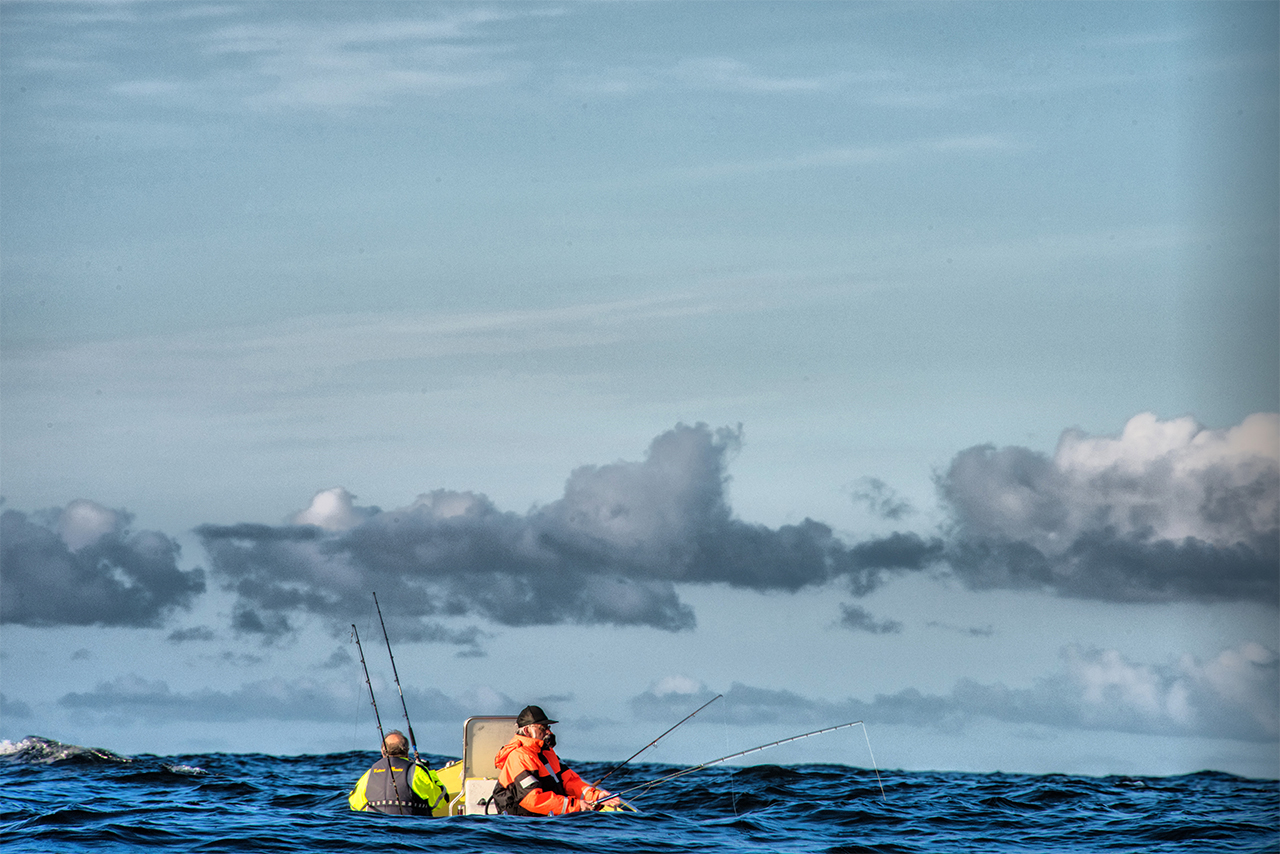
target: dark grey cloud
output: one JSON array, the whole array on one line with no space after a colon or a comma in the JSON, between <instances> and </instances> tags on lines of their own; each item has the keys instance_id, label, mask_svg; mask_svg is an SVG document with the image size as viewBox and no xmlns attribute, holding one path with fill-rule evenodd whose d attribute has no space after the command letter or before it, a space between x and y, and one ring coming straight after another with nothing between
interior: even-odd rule
<instances>
[{"instance_id":1,"label":"dark grey cloud","mask_svg":"<svg viewBox=\"0 0 1280 854\"><path fill-rule=\"evenodd\" d=\"M1231 430L1205 430L1187 418L1163 423L1148 414L1132 418L1120 437L1090 437L1076 431L1065 432L1053 457L1021 447L978 446L961 452L938 478L939 493L952 518L946 545L946 561L971 588L1033 588L1075 597L1115 601L1240 600L1276 604L1280 594L1280 421L1276 416L1253 416Z\"/></svg>"},{"instance_id":2,"label":"dark grey cloud","mask_svg":"<svg viewBox=\"0 0 1280 854\"><path fill-rule=\"evenodd\" d=\"M841 604L842 615L839 623L842 627L858 631L864 631L875 634L883 634L900 633L903 629L903 625L900 621L890 620L877 620L874 616L864 609L856 605Z\"/></svg>"},{"instance_id":3,"label":"dark grey cloud","mask_svg":"<svg viewBox=\"0 0 1280 854\"><path fill-rule=\"evenodd\" d=\"M158 627L168 613L186 607L205 589L202 569L183 571L176 566L180 548L173 539L154 531L131 532L131 514L106 508L85 500L76 500L65 508L31 515L8 509L0 515L0 622L37 626L86 625Z\"/></svg>"},{"instance_id":4,"label":"dark grey cloud","mask_svg":"<svg viewBox=\"0 0 1280 854\"><path fill-rule=\"evenodd\" d=\"M969 586L979 589L1004 587L1042 589L1066 596L1124 602L1194 600L1243 600L1275 605L1280 598L1280 551L1275 537L1263 536L1253 543L1213 544L1189 537L1179 542L1153 539L1141 534L1125 535L1113 529L1078 532L1065 548L1042 551L1027 541L982 539L961 534L948 552L948 562Z\"/></svg>"},{"instance_id":5,"label":"dark grey cloud","mask_svg":"<svg viewBox=\"0 0 1280 854\"><path fill-rule=\"evenodd\" d=\"M882 583L885 573L889 571L922 571L938 564L945 556L946 546L941 538L933 537L926 539L913 532L896 532L887 536L860 542L846 549L847 561L861 571L848 573L845 579L854 595L861 596L871 592Z\"/></svg>"},{"instance_id":6,"label":"dark grey cloud","mask_svg":"<svg viewBox=\"0 0 1280 854\"><path fill-rule=\"evenodd\" d=\"M1021 689L961 679L948 694L926 694L912 688L868 699L814 700L789 691L759 688L735 683L725 693L716 717L741 725L784 723L797 727L829 725L851 720L928 727L957 732L978 718L1067 729L1221 738L1275 743L1280 732L1280 655L1255 643L1248 643L1203 662L1186 657L1176 662L1155 665L1131 662L1115 651L1069 647L1063 650L1063 668ZM630 706L636 718L655 721L676 720L715 695L706 685L671 679L631 699Z\"/></svg>"},{"instance_id":7,"label":"dark grey cloud","mask_svg":"<svg viewBox=\"0 0 1280 854\"><path fill-rule=\"evenodd\" d=\"M739 430L680 425L654 439L643 461L579 467L569 475L562 498L523 514L501 511L483 494L438 490L421 496L409 507L386 511L354 506L354 497L339 488L326 490L284 526L202 526L197 531L221 580L236 593L235 628L271 637L292 630L295 615L310 613L346 622L367 611L370 590L378 592L392 635L404 639L439 640L476 648L477 630L444 630L444 619L472 615L510 626L570 623L650 626L674 632L694 626L694 613L677 596L676 585L717 583L763 591L792 591L842 578L857 596L875 589L890 572L921 569L939 556L942 545L906 533L848 548L823 524L810 519L773 529L735 519L726 499L727 461L742 440Z\"/></svg>"},{"instance_id":8,"label":"dark grey cloud","mask_svg":"<svg viewBox=\"0 0 1280 854\"><path fill-rule=\"evenodd\" d=\"M204 626L192 627L174 630L167 636L167 640L174 643L201 642L214 640L216 636L214 632L210 627Z\"/></svg>"}]
</instances>

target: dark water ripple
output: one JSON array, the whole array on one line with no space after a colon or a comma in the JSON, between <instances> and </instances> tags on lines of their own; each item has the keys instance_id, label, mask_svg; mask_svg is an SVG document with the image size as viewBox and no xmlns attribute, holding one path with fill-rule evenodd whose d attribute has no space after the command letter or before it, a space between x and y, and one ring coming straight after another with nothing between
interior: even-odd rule
<instances>
[{"instance_id":1,"label":"dark water ripple","mask_svg":"<svg viewBox=\"0 0 1280 854\"><path fill-rule=\"evenodd\" d=\"M132 757L29 738L0 754L0 845L4 852L115 852L147 850L195 852L283 852L301 854L369 848L413 851L626 854L653 852L823 852L839 854L1086 852L1271 854L1280 850L1280 790L1276 783L1210 772L1171 778L1091 777L883 772L884 797L872 771L833 765L707 769L673 780L636 797L639 814L585 814L549 820L508 818L405 819L349 812L345 794L374 757L365 752L296 757L218 754ZM615 791L653 781L676 770L666 765L635 764L610 778ZM579 767L588 777L607 768L586 762Z\"/></svg>"}]
</instances>

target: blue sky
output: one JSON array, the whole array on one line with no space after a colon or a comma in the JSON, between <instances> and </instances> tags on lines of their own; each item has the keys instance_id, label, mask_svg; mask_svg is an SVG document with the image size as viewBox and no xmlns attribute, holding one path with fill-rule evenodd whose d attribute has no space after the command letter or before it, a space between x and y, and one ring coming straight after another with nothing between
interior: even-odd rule
<instances>
[{"instance_id":1,"label":"blue sky","mask_svg":"<svg viewBox=\"0 0 1280 854\"><path fill-rule=\"evenodd\" d=\"M432 751L456 754L462 718L542 702L561 720L566 756L618 759L718 692L723 710L690 727L655 759L694 762L818 726L864 717L884 767L1164 775L1208 768L1277 777L1280 347L1276 3L802 4L0 3L0 489L4 503L0 738L37 734L124 751L247 750L310 752L366 747L372 727L348 630L377 639L369 590L382 598L420 739ZM851 738L771 758L866 763L865 745Z\"/></svg>"}]
</instances>

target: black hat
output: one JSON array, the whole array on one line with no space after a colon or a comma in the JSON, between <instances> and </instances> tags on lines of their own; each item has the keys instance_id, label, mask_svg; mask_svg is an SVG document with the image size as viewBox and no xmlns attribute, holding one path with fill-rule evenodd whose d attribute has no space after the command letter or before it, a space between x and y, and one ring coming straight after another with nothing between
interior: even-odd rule
<instances>
[{"instance_id":1,"label":"black hat","mask_svg":"<svg viewBox=\"0 0 1280 854\"><path fill-rule=\"evenodd\" d=\"M521 728L527 726L535 724L553 724L559 722L554 720L549 719L540 707L535 705L531 705L524 708L519 714L516 721L517 728Z\"/></svg>"}]
</instances>

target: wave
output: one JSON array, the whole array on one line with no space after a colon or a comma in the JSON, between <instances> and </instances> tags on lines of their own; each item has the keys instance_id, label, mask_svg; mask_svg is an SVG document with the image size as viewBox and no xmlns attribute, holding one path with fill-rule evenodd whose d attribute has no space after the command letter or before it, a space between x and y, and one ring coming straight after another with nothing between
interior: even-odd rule
<instances>
[{"instance_id":1,"label":"wave","mask_svg":"<svg viewBox=\"0 0 1280 854\"><path fill-rule=\"evenodd\" d=\"M88 747L65 743L52 739L31 735L15 743L8 740L0 740L0 757L10 762L38 764L48 764L70 762L128 764L135 761L132 757L124 756L102 748Z\"/></svg>"},{"instance_id":2,"label":"wave","mask_svg":"<svg viewBox=\"0 0 1280 854\"><path fill-rule=\"evenodd\" d=\"M1146 854L1280 852L1280 792L1274 780L1257 781L1216 773L1159 778L884 771L829 764L690 769L663 764L635 763L618 770L610 781L617 791L636 788L638 813L584 814L553 820L469 816L446 820L427 820L351 812L346 793L370 764L371 752L291 756L220 753L128 756L32 736L16 743L0 742L0 787L6 802L0 817L0 848L7 854L79 854L84 851L135 851L141 849L292 854L382 848L391 843L425 852L487 851L506 854L569 850L611 854L658 854L674 850L770 854L779 850L919 854L956 851L1015 854L1029 850L1074 852L1140 848ZM607 772L611 763L569 762L589 779Z\"/></svg>"}]
</instances>

